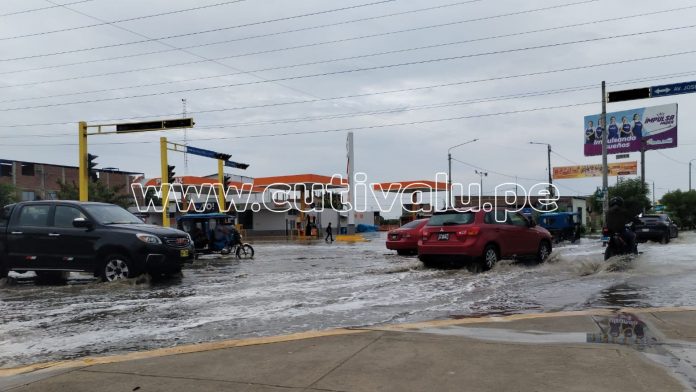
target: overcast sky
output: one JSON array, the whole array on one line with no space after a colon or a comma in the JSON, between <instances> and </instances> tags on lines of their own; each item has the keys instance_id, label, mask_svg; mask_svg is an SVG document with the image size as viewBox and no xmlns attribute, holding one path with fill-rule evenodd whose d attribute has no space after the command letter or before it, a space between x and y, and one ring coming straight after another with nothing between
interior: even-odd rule
<instances>
[{"instance_id":1,"label":"overcast sky","mask_svg":"<svg viewBox=\"0 0 696 392\"><path fill-rule=\"evenodd\" d=\"M62 7L43 0L3 0L0 4L0 125L55 124L0 128L0 158L77 166L77 120L92 124L182 116L182 98L197 126L186 133L190 145L232 154L234 160L250 164L249 170L234 172L254 177L306 173L330 175L346 171L345 128L355 129L356 170L366 172L370 181L434 179L435 173L447 171L447 148L474 138L481 140L453 150L453 178L460 183L479 182L474 169L461 161L485 169L484 190L522 176L521 185L547 179L545 146L529 145L529 140L553 144L552 166L601 163L601 157L583 157L583 116L600 112L600 81L607 80L611 90L696 80L696 52L553 73L543 72L694 51L696 1L604 0L483 0L479 1L413 0L298 0L194 1L172 0L51 0ZM679 102L679 148L647 152L647 180L654 181L658 197L668 190L688 188L688 161L696 156L696 137L690 124L696 123L696 96L683 96L609 105L609 111ZM159 176L159 132L90 137L90 152L99 156L100 165ZM563 195L588 194L601 184L601 178L556 181ZM190 156L187 173L195 176L216 172L215 161ZM185 173L183 154L169 153L178 174ZM536 96L532 93L593 85L597 87ZM184 141L183 130L165 132L171 141ZM264 137L253 136L314 131L330 132ZM639 35L634 34L681 27L687 28ZM652 80L614 84L647 77Z\"/></svg>"}]
</instances>

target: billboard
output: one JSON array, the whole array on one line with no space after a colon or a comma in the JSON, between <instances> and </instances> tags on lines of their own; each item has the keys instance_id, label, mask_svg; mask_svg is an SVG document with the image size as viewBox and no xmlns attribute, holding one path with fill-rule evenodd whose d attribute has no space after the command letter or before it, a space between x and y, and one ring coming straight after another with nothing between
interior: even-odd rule
<instances>
[{"instance_id":1,"label":"billboard","mask_svg":"<svg viewBox=\"0 0 696 392\"><path fill-rule=\"evenodd\" d=\"M598 177L602 176L602 164L594 164L592 165L582 165L576 166L554 167L553 170L553 179L574 179L592 177ZM609 176L626 175L633 175L637 174L638 164L636 160L631 162L620 162L608 164L608 168Z\"/></svg>"},{"instance_id":2,"label":"billboard","mask_svg":"<svg viewBox=\"0 0 696 392\"><path fill-rule=\"evenodd\" d=\"M643 144L646 150L673 148L677 146L677 117L678 107L676 103L665 105L614 112L606 114L608 143L607 148L608 154L615 154L640 151ZM584 156L602 155L602 134L605 128L600 123L600 114L584 117Z\"/></svg>"}]
</instances>

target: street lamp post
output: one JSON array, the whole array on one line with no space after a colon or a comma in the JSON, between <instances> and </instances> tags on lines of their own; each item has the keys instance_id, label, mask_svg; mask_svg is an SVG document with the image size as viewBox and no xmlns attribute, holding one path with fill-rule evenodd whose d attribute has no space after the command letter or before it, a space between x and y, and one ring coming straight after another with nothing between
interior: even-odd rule
<instances>
[{"instance_id":1,"label":"street lamp post","mask_svg":"<svg viewBox=\"0 0 696 392\"><path fill-rule=\"evenodd\" d=\"M693 159L689 161L689 191L693 190L692 189L692 183L691 179L692 169L692 162L695 161L696 161L696 159Z\"/></svg>"},{"instance_id":2,"label":"street lamp post","mask_svg":"<svg viewBox=\"0 0 696 392\"><path fill-rule=\"evenodd\" d=\"M451 150L458 147L478 141L480 139L472 139L472 140L453 146L448 149L448 196L446 202L446 208L450 207L450 203L452 198L451 192L452 194L452 164L451 166L452 161Z\"/></svg>"},{"instance_id":3,"label":"street lamp post","mask_svg":"<svg viewBox=\"0 0 696 392\"><path fill-rule=\"evenodd\" d=\"M475 173L479 175L480 177L480 197L484 196L483 195L483 177L485 177L489 174L486 172L475 170Z\"/></svg>"},{"instance_id":4,"label":"street lamp post","mask_svg":"<svg viewBox=\"0 0 696 392\"><path fill-rule=\"evenodd\" d=\"M552 150L551 145L547 143L533 142L530 141L529 144L544 145L548 146L547 147L548 161L548 174L549 190L549 194L552 198L554 196L553 187L552 177L551 158L551 154Z\"/></svg>"}]
</instances>

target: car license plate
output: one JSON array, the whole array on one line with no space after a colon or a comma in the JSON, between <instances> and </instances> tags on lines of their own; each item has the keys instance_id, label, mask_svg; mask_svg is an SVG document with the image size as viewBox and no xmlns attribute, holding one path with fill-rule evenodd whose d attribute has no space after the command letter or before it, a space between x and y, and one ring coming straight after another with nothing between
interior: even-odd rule
<instances>
[{"instance_id":1,"label":"car license plate","mask_svg":"<svg viewBox=\"0 0 696 392\"><path fill-rule=\"evenodd\" d=\"M449 233L439 233L438 236L438 240L449 240Z\"/></svg>"},{"instance_id":2,"label":"car license plate","mask_svg":"<svg viewBox=\"0 0 696 392\"><path fill-rule=\"evenodd\" d=\"M187 249L185 249L180 251L180 256L183 257L188 257L189 255L189 250Z\"/></svg>"},{"instance_id":3,"label":"car license plate","mask_svg":"<svg viewBox=\"0 0 696 392\"><path fill-rule=\"evenodd\" d=\"M647 228L643 228L642 230L643 232L647 232L650 230Z\"/></svg>"}]
</instances>

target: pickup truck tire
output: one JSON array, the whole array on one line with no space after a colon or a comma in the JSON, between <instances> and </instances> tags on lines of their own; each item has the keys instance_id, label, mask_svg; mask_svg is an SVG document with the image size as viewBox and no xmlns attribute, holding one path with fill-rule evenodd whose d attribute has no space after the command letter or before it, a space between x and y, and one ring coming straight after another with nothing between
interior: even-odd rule
<instances>
[{"instance_id":1,"label":"pickup truck tire","mask_svg":"<svg viewBox=\"0 0 696 392\"><path fill-rule=\"evenodd\" d=\"M108 282L133 278L139 275L132 261L127 257L121 254L111 254L104 258L101 270L101 276L103 281Z\"/></svg>"},{"instance_id":2,"label":"pickup truck tire","mask_svg":"<svg viewBox=\"0 0 696 392\"><path fill-rule=\"evenodd\" d=\"M670 241L670 237L669 233L664 233L661 238L660 241L661 244L668 244Z\"/></svg>"}]
</instances>

